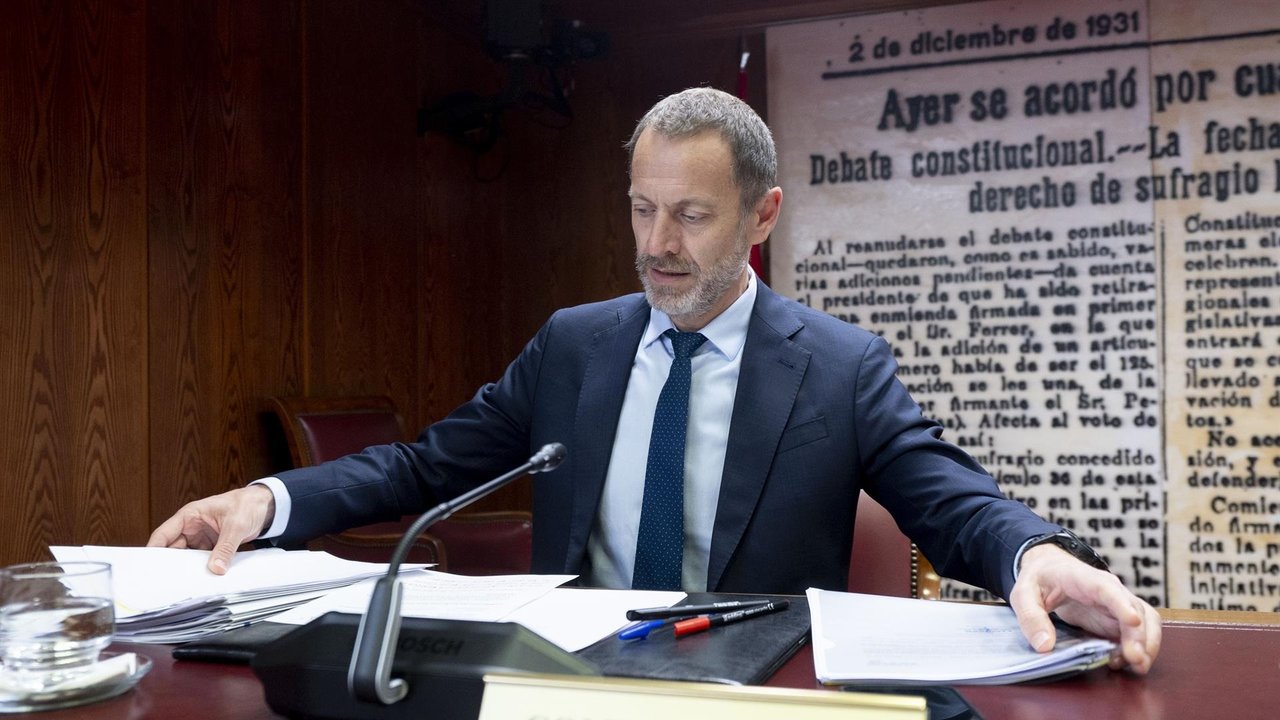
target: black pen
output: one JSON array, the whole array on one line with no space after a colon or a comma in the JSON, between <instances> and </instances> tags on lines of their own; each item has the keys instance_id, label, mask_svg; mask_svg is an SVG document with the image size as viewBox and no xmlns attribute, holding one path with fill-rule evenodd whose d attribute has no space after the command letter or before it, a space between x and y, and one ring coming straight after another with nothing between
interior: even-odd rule
<instances>
[{"instance_id":1,"label":"black pen","mask_svg":"<svg viewBox=\"0 0 1280 720\"><path fill-rule=\"evenodd\" d=\"M653 620L689 616L763 606L773 601L767 600L753 600L749 601L727 601L696 605L683 605L627 610L626 615L627 619L632 621L645 620Z\"/></svg>"},{"instance_id":2,"label":"black pen","mask_svg":"<svg viewBox=\"0 0 1280 720\"><path fill-rule=\"evenodd\" d=\"M765 604L711 616L693 618L675 623L674 633L677 638L707 630L713 627L717 627L788 609L790 602L785 600L772 601Z\"/></svg>"}]
</instances>

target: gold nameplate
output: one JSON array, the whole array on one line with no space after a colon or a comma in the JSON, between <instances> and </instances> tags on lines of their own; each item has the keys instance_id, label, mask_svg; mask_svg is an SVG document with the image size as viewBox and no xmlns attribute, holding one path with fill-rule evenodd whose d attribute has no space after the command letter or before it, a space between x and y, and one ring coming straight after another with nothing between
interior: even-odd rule
<instances>
[{"instance_id":1,"label":"gold nameplate","mask_svg":"<svg viewBox=\"0 0 1280 720\"><path fill-rule=\"evenodd\" d=\"M926 702L922 697L873 695L861 693L732 686L704 683L547 675L493 675L484 676L486 686L478 720L531 720L537 718L573 718L577 720L650 720L654 718L699 717L732 717L736 720L789 720L795 718L809 720L927 720Z\"/></svg>"}]
</instances>

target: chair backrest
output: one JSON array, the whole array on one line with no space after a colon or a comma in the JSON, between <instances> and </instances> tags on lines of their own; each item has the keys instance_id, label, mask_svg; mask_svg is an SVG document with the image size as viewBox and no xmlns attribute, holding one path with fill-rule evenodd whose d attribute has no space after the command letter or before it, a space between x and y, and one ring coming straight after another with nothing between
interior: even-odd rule
<instances>
[{"instance_id":1,"label":"chair backrest","mask_svg":"<svg viewBox=\"0 0 1280 720\"><path fill-rule=\"evenodd\" d=\"M403 421L390 398L378 396L340 398L272 397L268 403L280 420L295 467L308 466L356 453L370 446L400 441L407 437ZM438 570L470 575L521 574L530 572L532 555L532 514L521 511L461 513L438 523L416 540L408 561L418 563L436 563ZM383 562L416 517L407 516L399 521L377 523L318 538L310 546L347 559Z\"/></svg>"},{"instance_id":2,"label":"chair backrest","mask_svg":"<svg viewBox=\"0 0 1280 720\"><path fill-rule=\"evenodd\" d=\"M443 544L449 572L468 575L494 575L529 574L532 564L532 514L522 511L490 511L484 512L461 513L433 526L429 534Z\"/></svg>"},{"instance_id":3,"label":"chair backrest","mask_svg":"<svg viewBox=\"0 0 1280 720\"><path fill-rule=\"evenodd\" d=\"M860 493L855 525L848 590L852 592L938 600L940 579L929 562L899 529L889 512L864 493Z\"/></svg>"},{"instance_id":4,"label":"chair backrest","mask_svg":"<svg viewBox=\"0 0 1280 720\"><path fill-rule=\"evenodd\" d=\"M402 419L391 399L381 395L344 398L271 397L269 402L285 430L286 439L295 468L309 466L358 452L369 446L404 440L408 437Z\"/></svg>"}]
</instances>

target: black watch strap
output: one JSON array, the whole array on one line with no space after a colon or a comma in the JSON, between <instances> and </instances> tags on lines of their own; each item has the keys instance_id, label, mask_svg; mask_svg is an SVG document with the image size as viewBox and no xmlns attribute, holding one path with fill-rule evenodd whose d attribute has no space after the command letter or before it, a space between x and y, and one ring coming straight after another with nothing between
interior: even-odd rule
<instances>
[{"instance_id":1,"label":"black watch strap","mask_svg":"<svg viewBox=\"0 0 1280 720\"><path fill-rule=\"evenodd\" d=\"M1052 544L1061 548L1077 559L1091 566L1109 572L1109 567L1099 554L1087 543L1070 530L1063 530L1031 538L1020 549L1015 560L1015 568L1020 569L1022 557L1025 552L1035 546L1046 544Z\"/></svg>"}]
</instances>

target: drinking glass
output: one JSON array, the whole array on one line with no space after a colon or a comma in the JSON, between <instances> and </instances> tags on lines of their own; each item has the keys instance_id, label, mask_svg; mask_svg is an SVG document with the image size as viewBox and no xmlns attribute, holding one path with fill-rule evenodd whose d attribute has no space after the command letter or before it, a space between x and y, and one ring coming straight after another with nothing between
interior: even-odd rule
<instances>
[{"instance_id":1,"label":"drinking glass","mask_svg":"<svg viewBox=\"0 0 1280 720\"><path fill-rule=\"evenodd\" d=\"M101 562L45 562L10 566L0 569L0 671L25 685L63 682L72 675L92 667L111 640L114 630L114 612L110 564Z\"/></svg>"}]
</instances>

